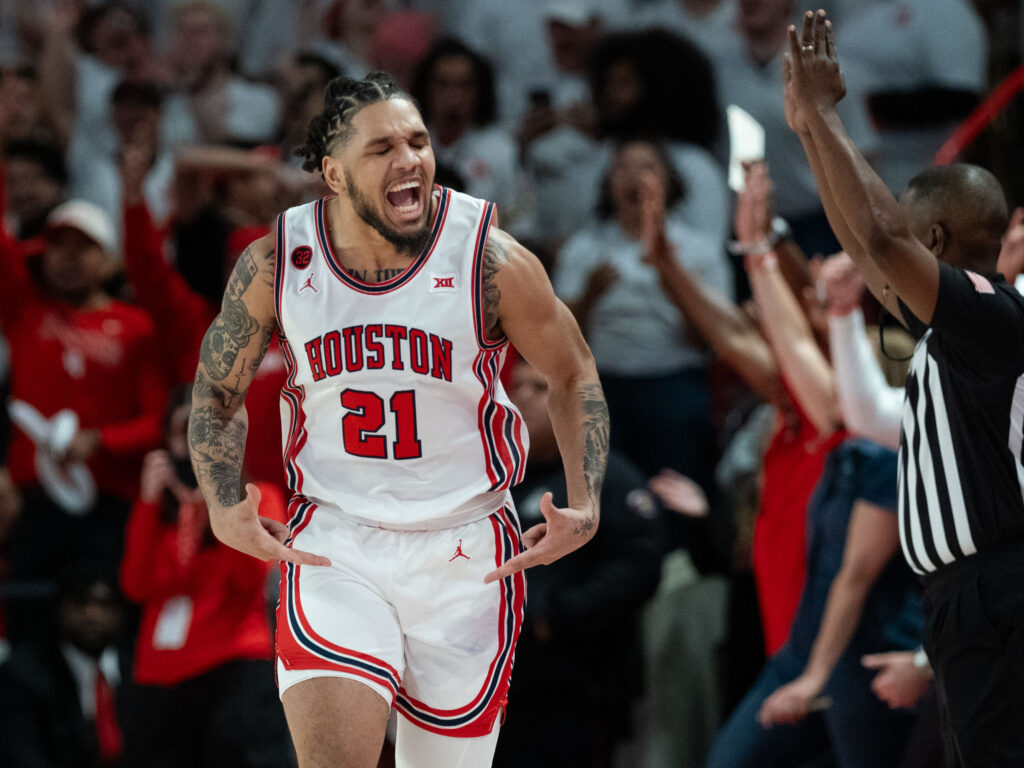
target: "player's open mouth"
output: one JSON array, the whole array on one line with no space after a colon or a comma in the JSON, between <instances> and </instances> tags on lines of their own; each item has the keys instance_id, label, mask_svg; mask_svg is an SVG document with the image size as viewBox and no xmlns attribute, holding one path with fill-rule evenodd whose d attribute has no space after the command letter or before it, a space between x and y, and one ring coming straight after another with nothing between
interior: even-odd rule
<instances>
[{"instance_id":1,"label":"player's open mouth","mask_svg":"<svg viewBox=\"0 0 1024 768\"><path fill-rule=\"evenodd\" d=\"M386 190L385 196L396 218L402 221L414 221L419 219L423 210L423 202L421 192L422 185L417 179L394 184Z\"/></svg>"}]
</instances>

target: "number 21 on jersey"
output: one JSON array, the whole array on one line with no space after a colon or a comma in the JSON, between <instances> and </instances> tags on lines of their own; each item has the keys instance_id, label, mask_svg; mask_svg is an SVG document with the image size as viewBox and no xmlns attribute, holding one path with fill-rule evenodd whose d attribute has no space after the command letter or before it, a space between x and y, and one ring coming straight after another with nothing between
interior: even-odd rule
<instances>
[{"instance_id":1,"label":"number 21 on jersey","mask_svg":"<svg viewBox=\"0 0 1024 768\"><path fill-rule=\"evenodd\" d=\"M361 457L387 459L389 455L388 441L384 435L377 434L385 425L385 400L374 392L346 388L340 395L341 405L347 412L342 419L344 449L350 454ZM388 403L389 410L394 415L396 440L392 443L390 457L399 460L421 458L422 452L417 430L415 395L415 390L401 390L393 393Z\"/></svg>"}]
</instances>

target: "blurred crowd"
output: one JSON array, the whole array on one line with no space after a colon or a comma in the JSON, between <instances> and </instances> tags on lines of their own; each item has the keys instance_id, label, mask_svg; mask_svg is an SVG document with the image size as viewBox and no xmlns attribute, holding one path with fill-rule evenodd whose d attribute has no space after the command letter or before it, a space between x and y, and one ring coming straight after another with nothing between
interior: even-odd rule
<instances>
[{"instance_id":1,"label":"blurred crowd","mask_svg":"<svg viewBox=\"0 0 1024 768\"><path fill-rule=\"evenodd\" d=\"M788 25L804 7L781 0L0 0L0 387L0 766L286 766L294 763L271 666L277 570L217 543L189 464L186 433L199 343L218 308L227 276L247 243L271 231L277 212L329 192L294 155L331 79L387 69L416 97L431 135L439 183L497 203L503 227L536 253L580 324L597 361L612 420L612 453L596 540L561 562L529 571L529 601L496 766L941 766L917 585L900 554L895 515L900 390L912 341L873 304L829 229L804 152L784 119L780 55ZM1013 0L828 0L849 91L840 108L848 131L895 193L927 165L954 130L1021 58L1021 7ZM287 521L279 401L286 363L274 340L249 391L245 478L261 488L261 514ZM513 493L525 525L533 522L543 492L566 498L541 377L512 354L503 379L531 429L528 479ZM1020 103L1015 103L965 152L1002 178L1013 204L1023 199ZM1024 211L1016 212L1000 264L1011 281L1024 269ZM753 151L733 115L737 106L764 130Z\"/></svg>"}]
</instances>

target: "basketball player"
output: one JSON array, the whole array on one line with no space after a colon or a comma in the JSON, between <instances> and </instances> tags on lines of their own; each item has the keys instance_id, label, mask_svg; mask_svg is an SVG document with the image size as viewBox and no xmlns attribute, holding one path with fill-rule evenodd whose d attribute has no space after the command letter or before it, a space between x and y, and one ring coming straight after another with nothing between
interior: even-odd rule
<instances>
[{"instance_id":1,"label":"basketball player","mask_svg":"<svg viewBox=\"0 0 1024 768\"><path fill-rule=\"evenodd\" d=\"M914 177L897 202L851 141L834 109L845 89L825 11L805 14L802 32L789 27L785 95L788 123L799 135L816 178L829 221L873 293L918 339L907 380L899 460L899 531L905 559L924 584L926 623L924 646L933 669L948 757L965 768L1024 765L1024 587L1024 466L1021 459L1024 428L1024 298L995 271L1009 212L1000 183L988 171L972 165L935 166Z\"/></svg>"},{"instance_id":2,"label":"basketball player","mask_svg":"<svg viewBox=\"0 0 1024 768\"><path fill-rule=\"evenodd\" d=\"M379 754L391 705L400 712L395 755L399 766L462 768L490 765L522 616L526 567L553 561L584 544L595 532L608 443L608 415L592 358L570 313L555 297L540 262L496 226L494 205L433 185L435 160L418 108L388 75L374 72L362 82L340 77L327 88L324 111L310 123L304 154L306 170L320 170L335 196L281 213L276 233L255 242L242 255L225 292L222 310L204 338L195 386L190 432L191 456L210 511L212 529L221 541L256 557L282 560L277 645L278 684L301 767L373 767ZM505 395L498 376L508 343L543 373L551 390L551 412L568 482L569 508L554 508L549 493L540 504L546 521L520 536L508 489L523 476L528 439L519 414ZM259 494L251 484L240 495L242 456L246 430L245 391L274 332L280 333L290 372L282 394L286 469L294 494L288 528L258 516Z\"/></svg>"}]
</instances>

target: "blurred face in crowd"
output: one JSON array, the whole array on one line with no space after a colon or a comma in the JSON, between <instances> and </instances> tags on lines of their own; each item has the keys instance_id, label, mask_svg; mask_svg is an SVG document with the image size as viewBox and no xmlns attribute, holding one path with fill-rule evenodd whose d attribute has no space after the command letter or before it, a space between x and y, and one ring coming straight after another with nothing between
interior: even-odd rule
<instances>
[{"instance_id":1,"label":"blurred face in crowd","mask_svg":"<svg viewBox=\"0 0 1024 768\"><path fill-rule=\"evenodd\" d=\"M229 52L230 42L225 20L213 9L198 4L194 6L185 6L176 13L169 53L169 61L181 78L190 86L197 86L215 70L226 65Z\"/></svg>"},{"instance_id":2,"label":"blurred face in crowd","mask_svg":"<svg viewBox=\"0 0 1024 768\"><path fill-rule=\"evenodd\" d=\"M617 217L621 222L639 222L642 208L641 191L644 180L652 175L657 181L657 187L663 200L668 188L668 173L655 147L647 142L635 141L624 144L618 151L613 161L609 178L609 190Z\"/></svg>"},{"instance_id":3,"label":"blurred face in crowd","mask_svg":"<svg viewBox=\"0 0 1024 768\"><path fill-rule=\"evenodd\" d=\"M125 99L113 103L111 109L111 119L122 143L133 142L141 142L155 146L158 138L161 113L160 109L136 99Z\"/></svg>"},{"instance_id":4,"label":"blurred face in crowd","mask_svg":"<svg viewBox=\"0 0 1024 768\"><path fill-rule=\"evenodd\" d=\"M357 36L363 39L370 39L387 12L383 0L341 0L344 37Z\"/></svg>"},{"instance_id":5,"label":"blurred face in crowd","mask_svg":"<svg viewBox=\"0 0 1024 768\"><path fill-rule=\"evenodd\" d=\"M232 173L226 181L226 203L229 207L239 209L249 215L257 223L272 222L280 207L281 197L281 186L273 168L268 167L267 169Z\"/></svg>"},{"instance_id":6,"label":"blurred face in crowd","mask_svg":"<svg viewBox=\"0 0 1024 768\"><path fill-rule=\"evenodd\" d=\"M579 72L584 70L588 65L591 49L599 34L600 26L599 21L595 20L584 26L573 26L560 21L548 21L547 28L552 54L557 68L563 72Z\"/></svg>"},{"instance_id":7,"label":"blurred face in crowd","mask_svg":"<svg viewBox=\"0 0 1024 768\"><path fill-rule=\"evenodd\" d=\"M97 22L90 35L89 44L93 53L100 61L114 68L125 70L141 66L149 56L149 42L144 32L139 26L137 21L131 14L120 8L112 8Z\"/></svg>"},{"instance_id":8,"label":"blurred face in crowd","mask_svg":"<svg viewBox=\"0 0 1024 768\"><path fill-rule=\"evenodd\" d=\"M519 361L513 371L510 398L522 414L530 439L530 458L543 462L556 460L559 455L553 427L548 412L548 385L546 380L535 368L525 361Z\"/></svg>"},{"instance_id":9,"label":"blurred face in crowd","mask_svg":"<svg viewBox=\"0 0 1024 768\"><path fill-rule=\"evenodd\" d=\"M98 244L79 230L69 227L58 227L49 231L43 258L43 276L47 285L57 298L73 303L84 301L100 288L107 277L110 264L108 256Z\"/></svg>"},{"instance_id":10,"label":"blurred face in crowd","mask_svg":"<svg viewBox=\"0 0 1024 768\"><path fill-rule=\"evenodd\" d=\"M58 608L58 625L61 638L69 642L80 650L94 657L98 657L105 649L115 643L120 631L123 619L123 610L118 597L110 585L102 581L96 581L81 594L67 597L62 600Z\"/></svg>"},{"instance_id":11,"label":"blurred face in crowd","mask_svg":"<svg viewBox=\"0 0 1024 768\"><path fill-rule=\"evenodd\" d=\"M361 219L402 252L415 252L424 245L429 233L431 193L435 170L435 161L428 133L418 110L409 100L397 98L364 106L352 119L353 132L347 143L337 148L325 160L325 177L332 188L345 194Z\"/></svg>"},{"instance_id":12,"label":"blurred face in crowd","mask_svg":"<svg viewBox=\"0 0 1024 768\"><path fill-rule=\"evenodd\" d=\"M757 37L783 28L790 23L794 8L794 0L740 0L737 18L740 31L747 37Z\"/></svg>"},{"instance_id":13,"label":"blurred face in crowd","mask_svg":"<svg viewBox=\"0 0 1024 768\"><path fill-rule=\"evenodd\" d=\"M435 63L428 86L428 98L431 110L430 118L433 126L442 134L450 130L463 131L473 123L477 108L477 84L473 64L469 58L462 56L448 56L440 59ZM451 139L458 138L458 134Z\"/></svg>"},{"instance_id":14,"label":"blurred face in crowd","mask_svg":"<svg viewBox=\"0 0 1024 768\"><path fill-rule=\"evenodd\" d=\"M625 116L642 100L644 92L644 85L639 72L634 63L625 59L610 62L606 71L603 92L598 95L599 105L606 116L614 120Z\"/></svg>"},{"instance_id":15,"label":"blurred face in crowd","mask_svg":"<svg viewBox=\"0 0 1024 768\"><path fill-rule=\"evenodd\" d=\"M6 160L5 173L6 178L7 210L23 222L43 217L64 198L64 188L61 183L49 177L41 165L27 158L13 157Z\"/></svg>"},{"instance_id":16,"label":"blurred face in crowd","mask_svg":"<svg viewBox=\"0 0 1024 768\"><path fill-rule=\"evenodd\" d=\"M167 423L167 431L165 437L165 446L178 479L186 486L190 488L196 488L198 483L191 465L187 437L188 423L191 411L191 404L187 402L171 410Z\"/></svg>"},{"instance_id":17,"label":"blurred face in crowd","mask_svg":"<svg viewBox=\"0 0 1024 768\"><path fill-rule=\"evenodd\" d=\"M25 138L31 135L42 120L42 111L37 80L33 73L26 68L7 67L0 69L0 105L6 121L0 130L7 140Z\"/></svg>"}]
</instances>

